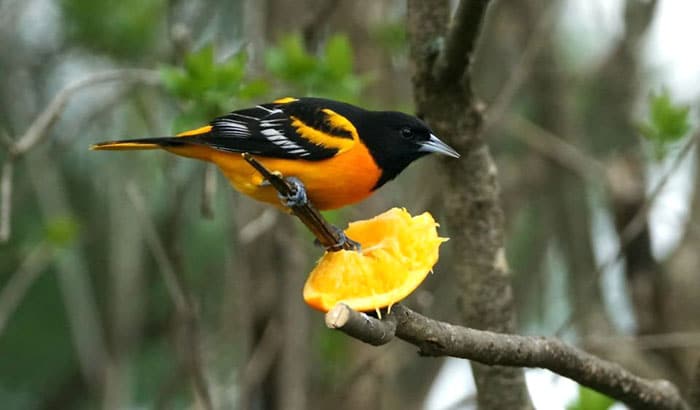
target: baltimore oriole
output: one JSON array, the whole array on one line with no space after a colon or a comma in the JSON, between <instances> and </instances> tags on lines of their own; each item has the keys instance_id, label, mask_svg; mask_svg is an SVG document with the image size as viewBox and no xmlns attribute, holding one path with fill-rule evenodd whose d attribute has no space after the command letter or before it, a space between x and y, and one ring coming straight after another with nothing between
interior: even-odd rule
<instances>
[{"instance_id":1,"label":"baltimore oriole","mask_svg":"<svg viewBox=\"0 0 700 410\"><path fill-rule=\"evenodd\" d=\"M285 177L294 177L303 183L309 200L320 210L335 209L363 200L388 181L394 178L413 161L427 154L434 152L458 158L460 154L436 137L427 125L415 117L399 112L366 110L349 104L321 98L297 98L288 97L250 108L235 111L215 119L205 126L169 137L150 138L103 142L91 146L95 150L124 150L163 149L179 155L212 162L217 165L237 190L258 200L278 205L280 201L276 191L264 181L262 176L242 158L241 153L250 153L269 170L277 171Z\"/></svg>"}]
</instances>

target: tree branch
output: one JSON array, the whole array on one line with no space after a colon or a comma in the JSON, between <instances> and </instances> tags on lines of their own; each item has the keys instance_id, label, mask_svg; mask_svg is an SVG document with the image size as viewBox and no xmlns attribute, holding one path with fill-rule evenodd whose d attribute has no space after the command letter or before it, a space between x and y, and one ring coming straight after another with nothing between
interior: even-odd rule
<instances>
[{"instance_id":1,"label":"tree branch","mask_svg":"<svg viewBox=\"0 0 700 410\"><path fill-rule=\"evenodd\" d=\"M469 71L472 57L475 48L476 40L480 31L486 9L490 1L486 0L460 1L452 22L452 26L445 37L444 46L436 61L433 74L438 81L444 84L459 82L465 73Z\"/></svg>"},{"instance_id":2,"label":"tree branch","mask_svg":"<svg viewBox=\"0 0 700 410\"><path fill-rule=\"evenodd\" d=\"M364 313L357 312L353 310L345 304L338 304L325 315L325 323L328 328L341 330L347 334L364 342L376 346L382 345L391 341L395 334L396 330L396 315L389 315L383 320L377 319Z\"/></svg>"},{"instance_id":3,"label":"tree branch","mask_svg":"<svg viewBox=\"0 0 700 410\"><path fill-rule=\"evenodd\" d=\"M603 393L636 409L657 409L690 410L688 404L683 401L675 387L670 383L662 380L652 381L635 376L617 364L603 360L554 338L513 335L479 330L450 324L425 317L400 304L393 306L392 311L380 320L350 309L347 305L339 304L326 314L326 322L329 327L342 331L350 336L371 344L378 345L388 343L394 335L399 338L418 347L420 355L431 356L449 356L462 358L490 365L545 368Z\"/></svg>"}]
</instances>

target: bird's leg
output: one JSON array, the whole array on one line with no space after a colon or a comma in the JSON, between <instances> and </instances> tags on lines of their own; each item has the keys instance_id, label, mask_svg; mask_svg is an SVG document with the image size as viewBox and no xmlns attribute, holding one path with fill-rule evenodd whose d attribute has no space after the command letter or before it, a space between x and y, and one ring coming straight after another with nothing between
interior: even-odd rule
<instances>
[{"instance_id":1,"label":"bird's leg","mask_svg":"<svg viewBox=\"0 0 700 410\"><path fill-rule=\"evenodd\" d=\"M309 203L305 187L301 181L297 178L292 176L293 177L284 177L284 179L292 188L292 193L287 195L278 193L278 196L283 205L289 208L303 206ZM338 239L336 243L329 246L324 246L327 251L349 250L361 251L361 244L349 238L343 230L333 225L329 225L334 232L334 237ZM321 246L320 241L316 238L315 243Z\"/></svg>"},{"instance_id":2,"label":"bird's leg","mask_svg":"<svg viewBox=\"0 0 700 410\"><path fill-rule=\"evenodd\" d=\"M248 153L241 153L243 158L263 176L262 186L270 185L278 191L278 196L283 205L293 214L299 218L316 237L319 244L323 244L327 251L352 250L361 251L360 244L352 240L340 229L328 223L325 219L309 200L303 184L297 177L284 177L279 171L270 171Z\"/></svg>"},{"instance_id":3,"label":"bird's leg","mask_svg":"<svg viewBox=\"0 0 700 410\"><path fill-rule=\"evenodd\" d=\"M284 179L288 184L292 186L292 193L287 195L279 193L278 192L278 196L283 205L289 208L303 206L308 203L308 199L307 194L305 188L303 184L298 178L294 177L285 177Z\"/></svg>"}]
</instances>

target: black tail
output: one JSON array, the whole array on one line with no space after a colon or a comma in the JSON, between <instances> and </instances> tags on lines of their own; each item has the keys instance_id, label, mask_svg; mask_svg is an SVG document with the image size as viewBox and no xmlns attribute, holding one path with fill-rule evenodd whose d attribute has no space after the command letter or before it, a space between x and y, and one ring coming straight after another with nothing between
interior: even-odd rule
<instances>
[{"instance_id":1,"label":"black tail","mask_svg":"<svg viewBox=\"0 0 700 410\"><path fill-rule=\"evenodd\" d=\"M95 144L90 147L91 150L138 150L157 149L165 147L180 146L187 144L187 140L180 137L160 137L156 138L152 138L134 139L102 142Z\"/></svg>"}]
</instances>

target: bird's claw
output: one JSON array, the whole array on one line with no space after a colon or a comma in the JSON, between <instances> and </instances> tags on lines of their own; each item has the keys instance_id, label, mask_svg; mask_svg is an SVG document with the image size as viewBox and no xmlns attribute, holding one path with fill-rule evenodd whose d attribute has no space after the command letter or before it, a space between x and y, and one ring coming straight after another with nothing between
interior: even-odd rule
<instances>
[{"instance_id":1,"label":"bird's claw","mask_svg":"<svg viewBox=\"0 0 700 410\"><path fill-rule=\"evenodd\" d=\"M361 252L361 245L359 242L355 241L350 238L341 230L339 230L339 241L334 245L330 248L335 250L340 249L347 249L349 244L349 249L354 251Z\"/></svg>"},{"instance_id":2,"label":"bird's claw","mask_svg":"<svg viewBox=\"0 0 700 410\"><path fill-rule=\"evenodd\" d=\"M288 195L278 194L278 196L283 205L290 208L306 205L308 203L308 199L306 191L302 182L298 178L294 177L285 177L285 181L292 186L292 193Z\"/></svg>"},{"instance_id":3,"label":"bird's claw","mask_svg":"<svg viewBox=\"0 0 700 410\"><path fill-rule=\"evenodd\" d=\"M361 245L360 243L349 238L342 229L333 226L337 237L339 238L335 244L324 247L328 251L353 250L361 253ZM316 246L322 246L317 238L314 242Z\"/></svg>"},{"instance_id":4,"label":"bird's claw","mask_svg":"<svg viewBox=\"0 0 700 410\"><path fill-rule=\"evenodd\" d=\"M291 187L292 194L286 195L278 193L278 196L283 205L288 208L300 207L305 205L309 202L305 187L299 178L293 177L285 177L284 179ZM327 251L336 251L346 249L357 251L361 251L361 244L349 238L342 229L333 226L334 231L338 240L335 244L325 247ZM320 242L316 238L315 243L320 246Z\"/></svg>"}]
</instances>

